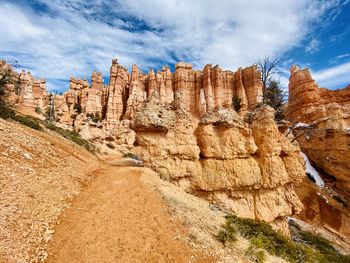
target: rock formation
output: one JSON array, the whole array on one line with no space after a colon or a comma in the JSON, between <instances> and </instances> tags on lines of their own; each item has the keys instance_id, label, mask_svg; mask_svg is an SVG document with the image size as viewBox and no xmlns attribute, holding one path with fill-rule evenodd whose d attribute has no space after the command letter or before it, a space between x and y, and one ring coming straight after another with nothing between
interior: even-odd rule
<instances>
[{"instance_id":1,"label":"rock formation","mask_svg":"<svg viewBox=\"0 0 350 263\"><path fill-rule=\"evenodd\" d=\"M20 104L25 107L30 107L34 108L37 107L43 108L44 104L44 102L43 98L47 95L46 86L46 81L43 79L36 79L32 76L30 72L28 72L22 71L19 76L20 94Z\"/></svg>"},{"instance_id":2,"label":"rock formation","mask_svg":"<svg viewBox=\"0 0 350 263\"><path fill-rule=\"evenodd\" d=\"M1 72L5 72L8 71L11 75L12 81L13 83L6 84L7 96L7 101L10 105L14 106L27 107L34 110L37 106L42 110L45 106L45 99L48 94L46 88L46 79L37 79L33 77L29 71L27 72L23 70L19 75L11 66L4 61L0 61L0 70L1 68L0 76L1 78Z\"/></svg>"},{"instance_id":3,"label":"rock formation","mask_svg":"<svg viewBox=\"0 0 350 263\"><path fill-rule=\"evenodd\" d=\"M323 88L319 88L307 68L302 70L297 67L292 66L289 87L288 117L296 123L294 131L298 141L302 149L315 164L334 180L334 188L344 195L350 198L349 192L350 190L350 86L340 90L330 90Z\"/></svg>"},{"instance_id":4,"label":"rock formation","mask_svg":"<svg viewBox=\"0 0 350 263\"><path fill-rule=\"evenodd\" d=\"M137 66L133 64L131 74L129 74L127 69L117 63L117 60L113 60L110 72L110 81L107 93L107 99L101 102L101 109L106 108L105 120L108 126L112 126L124 119L133 119L136 109L144 102L148 100L152 97L157 97L163 103L173 103L188 111L194 116L199 117L206 112L223 107L227 108L232 106L232 98L236 96L241 99L242 111L252 110L257 104L261 102L262 94L262 88L260 80L260 76L256 66L249 67L244 69L240 68L237 72L223 71L217 66L213 67L210 65L205 66L202 71L192 69L192 65L181 62L177 64L175 72L171 73L169 67L164 67L156 73L151 69L147 74L143 74ZM70 86L70 90L75 88ZM100 116L105 116L102 112ZM69 91L68 93L77 94Z\"/></svg>"},{"instance_id":5,"label":"rock formation","mask_svg":"<svg viewBox=\"0 0 350 263\"><path fill-rule=\"evenodd\" d=\"M152 68L146 75L134 64L130 73L114 59L110 69L110 79L108 87L104 85L101 73L93 72L91 85L85 80L71 78L69 89L63 96L55 95L54 100L57 121L79 132L85 138L98 144L103 151L108 150L105 146L127 152L135 146L140 146L143 163L158 172L160 176L174 183L187 191L205 198L241 216L267 221L288 232L285 218L301 210L302 206L293 189L294 185L299 183L305 175L304 162L300 155L298 146L291 144L289 140L279 132L274 120L274 111L268 107L261 107L262 93L262 85L259 72L256 65L245 68L240 68L235 72L222 70L219 66L206 65L202 71L193 69L191 64L181 62L177 64L173 74L167 66L156 72ZM232 105L236 98L240 103L240 110L236 112ZM22 76L27 86L33 81L27 76ZM26 100L32 95L26 90Z\"/></svg>"},{"instance_id":6,"label":"rock formation","mask_svg":"<svg viewBox=\"0 0 350 263\"><path fill-rule=\"evenodd\" d=\"M159 172L160 176L173 182L185 190L205 198L241 216L262 220L275 224L287 232L285 217L301 211L302 206L293 189L293 185L299 183L304 176L303 161L300 156L298 147L291 144L287 138L280 134L274 121L274 111L268 107L263 107L255 111L252 123L248 124L231 108L222 108L205 113L197 122L187 110L162 103L156 98L144 104L141 110L137 112L133 125L137 135L137 142L142 148L142 159L146 165Z\"/></svg>"}]
</instances>

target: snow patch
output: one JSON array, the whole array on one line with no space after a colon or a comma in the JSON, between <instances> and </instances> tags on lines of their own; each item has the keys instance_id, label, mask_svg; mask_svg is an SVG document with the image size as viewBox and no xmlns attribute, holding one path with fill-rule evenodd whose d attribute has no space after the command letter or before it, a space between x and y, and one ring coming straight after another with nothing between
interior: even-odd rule
<instances>
[{"instance_id":1,"label":"snow patch","mask_svg":"<svg viewBox=\"0 0 350 263\"><path fill-rule=\"evenodd\" d=\"M325 185L324 181L322 179L319 174L311 164L306 154L302 152L301 153L301 154L304 159L306 163L306 173L308 173L315 179L316 183L319 187L324 187Z\"/></svg>"},{"instance_id":2,"label":"snow patch","mask_svg":"<svg viewBox=\"0 0 350 263\"><path fill-rule=\"evenodd\" d=\"M309 125L305 123L301 122L298 122L294 127L294 128L309 127Z\"/></svg>"}]
</instances>

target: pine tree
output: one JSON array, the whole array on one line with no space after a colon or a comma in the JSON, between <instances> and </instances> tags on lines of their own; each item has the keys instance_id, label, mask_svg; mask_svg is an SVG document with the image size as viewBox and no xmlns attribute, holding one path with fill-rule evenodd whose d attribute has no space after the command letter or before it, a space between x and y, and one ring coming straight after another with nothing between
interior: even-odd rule
<instances>
[{"instance_id":1,"label":"pine tree","mask_svg":"<svg viewBox=\"0 0 350 263\"><path fill-rule=\"evenodd\" d=\"M264 103L265 103L275 109L275 119L278 121L283 119L284 118L283 107L285 100L286 93L284 91L281 86L279 82L275 80L271 80L265 90L264 97Z\"/></svg>"},{"instance_id":2,"label":"pine tree","mask_svg":"<svg viewBox=\"0 0 350 263\"><path fill-rule=\"evenodd\" d=\"M277 79L278 79L278 66L279 58L272 58L267 56L262 60L258 61L257 66L260 71L261 75L261 80L263 87L263 103L268 105L275 109L275 119L278 121L284 118L283 108L286 94L283 89L280 83Z\"/></svg>"}]
</instances>

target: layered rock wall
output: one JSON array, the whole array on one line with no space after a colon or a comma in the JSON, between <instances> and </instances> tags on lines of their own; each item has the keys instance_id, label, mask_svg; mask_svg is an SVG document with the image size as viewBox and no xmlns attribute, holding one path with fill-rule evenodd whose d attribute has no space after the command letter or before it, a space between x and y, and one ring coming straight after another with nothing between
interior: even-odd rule
<instances>
[{"instance_id":1,"label":"layered rock wall","mask_svg":"<svg viewBox=\"0 0 350 263\"><path fill-rule=\"evenodd\" d=\"M255 111L252 124L246 123L233 109L220 109L208 112L196 121L188 111L161 103L159 100L151 100L137 113L134 122L134 129L137 135L137 142L142 148L142 158L146 165L159 172L161 177L171 181L188 191L203 197L241 216L262 220L286 227L284 217L301 211L302 206L293 189L293 185L300 183L305 174L302 160L297 146L291 144L287 138L280 134L274 121L274 111L266 106Z\"/></svg>"},{"instance_id":2,"label":"layered rock wall","mask_svg":"<svg viewBox=\"0 0 350 263\"><path fill-rule=\"evenodd\" d=\"M323 88L319 88L317 84L313 79L308 69L300 69L297 67L292 67L289 85L288 117L296 123L294 132L302 149L314 163L333 179L334 177L334 187L344 195L350 198L349 192L350 190L350 86L340 90L330 90Z\"/></svg>"},{"instance_id":3,"label":"layered rock wall","mask_svg":"<svg viewBox=\"0 0 350 263\"><path fill-rule=\"evenodd\" d=\"M289 90L288 115L290 118L304 122L310 122L320 120L321 118L328 117L335 115L334 117L341 117L350 114L350 85L344 89L336 90L331 90L324 88L319 88L318 84L313 79L309 70L307 69L301 69L295 66L291 66L291 74L289 80Z\"/></svg>"}]
</instances>

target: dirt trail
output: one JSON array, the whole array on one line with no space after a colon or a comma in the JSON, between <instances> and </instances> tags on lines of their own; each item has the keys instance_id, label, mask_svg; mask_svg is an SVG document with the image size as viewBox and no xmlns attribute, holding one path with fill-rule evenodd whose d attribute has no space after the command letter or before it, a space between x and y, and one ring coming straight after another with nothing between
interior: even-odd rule
<instances>
[{"instance_id":1,"label":"dirt trail","mask_svg":"<svg viewBox=\"0 0 350 263\"><path fill-rule=\"evenodd\" d=\"M66 210L60 218L60 223L56 226L53 243L49 250L49 256L47 262L58 262L62 263L81 262L87 263L92 262L213 262L214 260L202 252L197 251L190 247L183 239L186 231L182 225L171 218L169 211L161 197L140 181L141 172L134 168L108 165L102 173L74 199L71 207Z\"/></svg>"}]
</instances>

